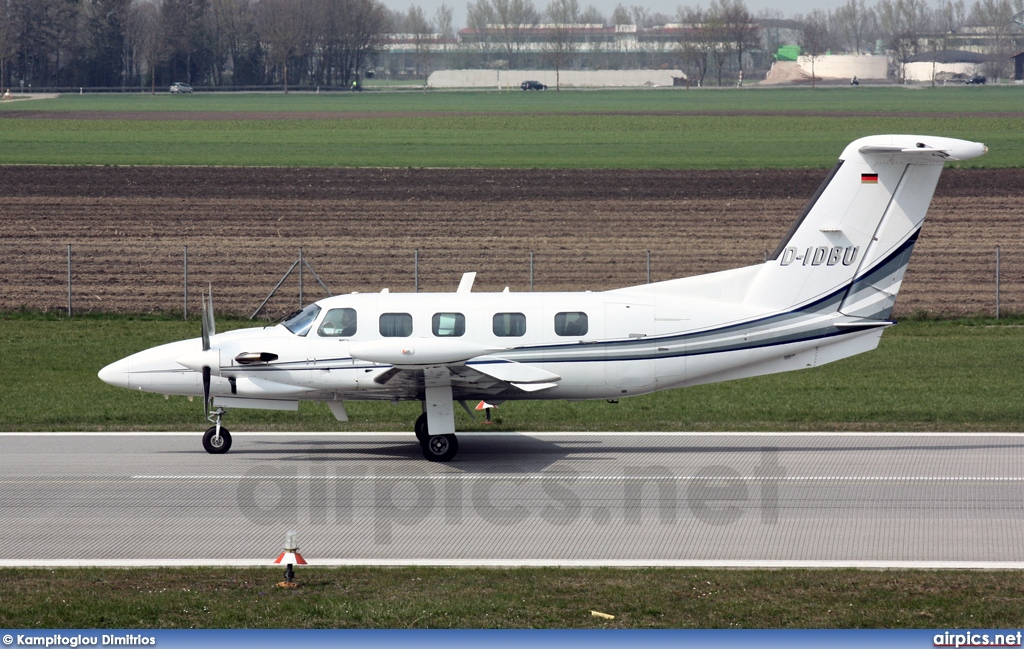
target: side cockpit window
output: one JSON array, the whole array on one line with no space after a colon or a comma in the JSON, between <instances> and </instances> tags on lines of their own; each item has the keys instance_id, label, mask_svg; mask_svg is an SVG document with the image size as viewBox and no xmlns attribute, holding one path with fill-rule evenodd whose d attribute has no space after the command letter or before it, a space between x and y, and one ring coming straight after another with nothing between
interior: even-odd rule
<instances>
[{"instance_id":1,"label":"side cockpit window","mask_svg":"<svg viewBox=\"0 0 1024 649\"><path fill-rule=\"evenodd\" d=\"M582 336L587 334L589 327L587 314L582 312L562 312L555 315L555 333L559 336Z\"/></svg>"},{"instance_id":2,"label":"side cockpit window","mask_svg":"<svg viewBox=\"0 0 1024 649\"><path fill-rule=\"evenodd\" d=\"M357 315L355 310L351 308L336 308L328 311L321 324L317 332L319 336L326 337L350 337L356 334L357 328Z\"/></svg>"},{"instance_id":3,"label":"side cockpit window","mask_svg":"<svg viewBox=\"0 0 1024 649\"><path fill-rule=\"evenodd\" d=\"M289 331L298 336L305 336L308 332L312 324L322 309L317 304L311 304L300 311L296 312L285 318L282 323Z\"/></svg>"}]
</instances>

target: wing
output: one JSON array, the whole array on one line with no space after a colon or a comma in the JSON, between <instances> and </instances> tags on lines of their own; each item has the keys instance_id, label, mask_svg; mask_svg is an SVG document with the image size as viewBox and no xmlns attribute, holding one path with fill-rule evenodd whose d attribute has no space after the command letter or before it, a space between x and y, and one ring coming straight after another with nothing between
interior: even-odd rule
<instances>
[{"instance_id":1,"label":"wing","mask_svg":"<svg viewBox=\"0 0 1024 649\"><path fill-rule=\"evenodd\" d=\"M454 400L493 398L503 400L522 398L529 394L551 389L557 386L562 377L536 367L506 360L489 359L478 363L460 363L444 364L428 367L394 367L375 377L373 381L382 387L376 391L384 398L420 398L428 384L438 380L442 370L447 370Z\"/></svg>"},{"instance_id":2,"label":"wing","mask_svg":"<svg viewBox=\"0 0 1024 649\"><path fill-rule=\"evenodd\" d=\"M353 345L349 350L354 359L393 365L390 369L376 376L373 380L381 388L371 390L384 398L420 398L428 384L450 383L455 400L487 397L513 399L556 387L562 377L538 367L492 356L494 352L507 350L507 348L493 348L466 341L435 339L396 339L375 341Z\"/></svg>"}]
</instances>

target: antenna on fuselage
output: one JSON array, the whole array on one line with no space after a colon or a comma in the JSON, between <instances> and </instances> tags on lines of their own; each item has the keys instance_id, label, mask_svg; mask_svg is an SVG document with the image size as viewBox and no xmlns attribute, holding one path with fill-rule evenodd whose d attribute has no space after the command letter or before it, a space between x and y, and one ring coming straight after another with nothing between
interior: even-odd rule
<instances>
[{"instance_id":1,"label":"antenna on fuselage","mask_svg":"<svg viewBox=\"0 0 1024 649\"><path fill-rule=\"evenodd\" d=\"M470 293L472 289L477 273L475 272L465 272L462 277L456 292L459 293Z\"/></svg>"}]
</instances>

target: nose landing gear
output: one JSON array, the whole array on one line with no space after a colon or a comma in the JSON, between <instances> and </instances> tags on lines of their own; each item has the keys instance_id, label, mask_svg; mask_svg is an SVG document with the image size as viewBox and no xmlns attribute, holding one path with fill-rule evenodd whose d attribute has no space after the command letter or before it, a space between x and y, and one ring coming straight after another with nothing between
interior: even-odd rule
<instances>
[{"instance_id":1,"label":"nose landing gear","mask_svg":"<svg viewBox=\"0 0 1024 649\"><path fill-rule=\"evenodd\" d=\"M207 429L203 437L203 446L206 451L211 454L224 454L230 449L232 441L231 435L227 428L223 427L221 423L223 415L228 411L223 408L218 408L208 415L208 420L216 424Z\"/></svg>"}]
</instances>

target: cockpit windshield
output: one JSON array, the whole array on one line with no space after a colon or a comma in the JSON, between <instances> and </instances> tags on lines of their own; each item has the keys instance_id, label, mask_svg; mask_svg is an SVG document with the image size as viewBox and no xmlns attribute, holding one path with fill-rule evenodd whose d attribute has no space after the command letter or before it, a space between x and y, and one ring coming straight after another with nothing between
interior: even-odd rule
<instances>
[{"instance_id":1,"label":"cockpit windshield","mask_svg":"<svg viewBox=\"0 0 1024 649\"><path fill-rule=\"evenodd\" d=\"M311 304L300 311L299 311L287 317L282 324L290 331L297 336L305 336L308 332L313 322L322 309L316 304Z\"/></svg>"}]
</instances>

